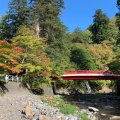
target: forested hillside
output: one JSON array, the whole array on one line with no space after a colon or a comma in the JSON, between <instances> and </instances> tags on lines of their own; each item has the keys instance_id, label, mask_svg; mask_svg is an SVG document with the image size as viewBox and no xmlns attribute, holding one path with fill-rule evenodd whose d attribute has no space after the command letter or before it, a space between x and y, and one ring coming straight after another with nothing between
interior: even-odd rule
<instances>
[{"instance_id":1,"label":"forested hillside","mask_svg":"<svg viewBox=\"0 0 120 120\"><path fill-rule=\"evenodd\" d=\"M69 86L73 86L77 85L79 87L82 82L76 81L61 81L60 75L66 70L109 70L120 71L120 54L119 56L120 48L120 0L117 0L116 4L118 9L118 13L115 13L115 18L110 18L100 9L96 10L93 16L93 24L89 25L87 29L83 31L78 26L71 34L65 25L60 21L61 10L65 8L64 0L52 0L48 1L42 0L10 0L9 2L7 14L3 15L0 21L0 73L5 74L16 74L24 77L24 82L29 82L33 86L39 86L42 82L42 85L50 86L51 80L50 76L55 76L59 77L58 84L63 85ZM109 81L91 81L91 84L100 86L103 85L112 84L114 83ZM117 84L118 91L120 82L114 82L115 86Z\"/></svg>"}]
</instances>

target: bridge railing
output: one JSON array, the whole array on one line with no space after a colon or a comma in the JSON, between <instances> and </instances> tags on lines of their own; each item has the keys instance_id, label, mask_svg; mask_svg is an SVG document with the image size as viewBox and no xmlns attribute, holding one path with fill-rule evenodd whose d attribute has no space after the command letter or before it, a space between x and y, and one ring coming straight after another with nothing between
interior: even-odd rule
<instances>
[{"instance_id":1,"label":"bridge railing","mask_svg":"<svg viewBox=\"0 0 120 120\"><path fill-rule=\"evenodd\" d=\"M64 74L85 74L89 73L96 74L120 74L120 72L111 71L99 70L78 70L74 71L65 71Z\"/></svg>"}]
</instances>

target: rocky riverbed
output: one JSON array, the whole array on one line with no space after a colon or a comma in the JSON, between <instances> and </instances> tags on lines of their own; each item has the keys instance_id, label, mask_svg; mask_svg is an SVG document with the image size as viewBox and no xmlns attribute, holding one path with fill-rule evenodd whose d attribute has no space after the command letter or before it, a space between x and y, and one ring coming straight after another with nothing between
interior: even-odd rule
<instances>
[{"instance_id":1,"label":"rocky riverbed","mask_svg":"<svg viewBox=\"0 0 120 120\"><path fill-rule=\"evenodd\" d=\"M16 95L12 96L10 95L6 95L2 97L1 96L0 105L0 120L77 120L77 118L76 117L71 115L69 116L64 115L59 112L59 109L51 107L52 106L49 106L41 101L35 96L27 95L19 95L21 96ZM27 104L28 104L29 101L30 103L30 115L27 116L25 112Z\"/></svg>"},{"instance_id":2,"label":"rocky riverbed","mask_svg":"<svg viewBox=\"0 0 120 120\"><path fill-rule=\"evenodd\" d=\"M93 109L93 111L95 115L97 120L120 120L120 96L117 96L116 93L112 92L108 93L99 93L83 94L75 91L73 94L68 93L68 90L67 92L65 91L59 91L58 93L62 95L65 101L69 101L67 102L78 106L80 109L88 111L89 107L92 107L98 110L97 111L96 113ZM89 116L89 113L88 114Z\"/></svg>"},{"instance_id":3,"label":"rocky riverbed","mask_svg":"<svg viewBox=\"0 0 120 120\"><path fill-rule=\"evenodd\" d=\"M83 115L86 114L88 120L89 117L89 120L120 120L120 97L117 96L113 94L79 94L81 93L69 95L63 94L62 96L66 102L72 104L76 105L80 108L79 115L67 115L60 113L59 109L48 105L48 104L41 101L37 96L33 94L27 89L23 86L22 86L18 83L11 82L6 84L5 85L3 88L5 94L2 96L0 96L0 120L86 120ZM29 102L30 104L30 115L26 115L26 107L28 104ZM60 96L58 95L57 95L58 97Z\"/></svg>"},{"instance_id":4,"label":"rocky riverbed","mask_svg":"<svg viewBox=\"0 0 120 120\"><path fill-rule=\"evenodd\" d=\"M19 85L19 83L8 83L4 86L4 90L5 94L4 95L0 97L0 120L77 120L77 117L72 115L65 115L59 112L59 109L48 105L48 104L42 102L38 97L39 96L33 95L30 91L29 93L28 89L24 88ZM30 115L26 115L26 107L28 104L29 102L30 104Z\"/></svg>"}]
</instances>

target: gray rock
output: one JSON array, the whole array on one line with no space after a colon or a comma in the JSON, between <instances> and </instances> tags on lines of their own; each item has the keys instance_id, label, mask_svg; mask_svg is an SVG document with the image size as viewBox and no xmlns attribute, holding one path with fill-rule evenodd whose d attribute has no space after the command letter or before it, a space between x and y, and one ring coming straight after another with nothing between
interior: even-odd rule
<instances>
[{"instance_id":1,"label":"gray rock","mask_svg":"<svg viewBox=\"0 0 120 120\"><path fill-rule=\"evenodd\" d=\"M34 112L38 112L39 110L34 107L30 107L30 110Z\"/></svg>"},{"instance_id":2,"label":"gray rock","mask_svg":"<svg viewBox=\"0 0 120 120\"><path fill-rule=\"evenodd\" d=\"M120 116L113 116L109 119L112 120L120 120Z\"/></svg>"},{"instance_id":3,"label":"gray rock","mask_svg":"<svg viewBox=\"0 0 120 120\"><path fill-rule=\"evenodd\" d=\"M92 107L88 107L89 112L90 111L97 112L99 111L99 109Z\"/></svg>"},{"instance_id":4,"label":"gray rock","mask_svg":"<svg viewBox=\"0 0 120 120\"><path fill-rule=\"evenodd\" d=\"M77 120L78 118L74 116L73 116L68 119L70 120Z\"/></svg>"},{"instance_id":5,"label":"gray rock","mask_svg":"<svg viewBox=\"0 0 120 120\"><path fill-rule=\"evenodd\" d=\"M36 107L38 109L39 109L43 106L41 104L37 104Z\"/></svg>"},{"instance_id":6,"label":"gray rock","mask_svg":"<svg viewBox=\"0 0 120 120\"><path fill-rule=\"evenodd\" d=\"M107 115L103 113L100 115L105 116Z\"/></svg>"}]
</instances>

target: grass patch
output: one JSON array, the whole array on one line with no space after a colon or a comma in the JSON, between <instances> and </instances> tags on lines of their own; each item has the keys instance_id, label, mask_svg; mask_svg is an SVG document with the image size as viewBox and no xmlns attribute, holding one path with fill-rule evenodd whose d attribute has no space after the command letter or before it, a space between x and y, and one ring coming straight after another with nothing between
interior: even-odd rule
<instances>
[{"instance_id":1,"label":"grass patch","mask_svg":"<svg viewBox=\"0 0 120 120\"><path fill-rule=\"evenodd\" d=\"M56 107L59 109L61 113L66 114L73 114L71 115L77 114L77 113L79 110L79 108L73 105L67 103L61 98L63 97L53 96L40 96L41 102L42 100L45 104L46 103L51 106Z\"/></svg>"},{"instance_id":2,"label":"grass patch","mask_svg":"<svg viewBox=\"0 0 120 120\"><path fill-rule=\"evenodd\" d=\"M66 114L66 115L69 114L73 115L78 116L78 120L90 120L90 118L88 118L87 112L80 112L80 109L74 105L69 104L65 102L61 96L48 96L42 95L44 96L40 96L41 101L44 103L46 103L51 106L55 107L59 109L61 113Z\"/></svg>"},{"instance_id":3,"label":"grass patch","mask_svg":"<svg viewBox=\"0 0 120 120\"><path fill-rule=\"evenodd\" d=\"M59 108L61 113L66 114L70 114L74 115L77 111L78 110L77 107L70 104L64 104Z\"/></svg>"},{"instance_id":4,"label":"grass patch","mask_svg":"<svg viewBox=\"0 0 120 120\"><path fill-rule=\"evenodd\" d=\"M79 114L79 120L90 120L90 118L88 118L87 113L88 112L83 112Z\"/></svg>"}]
</instances>

